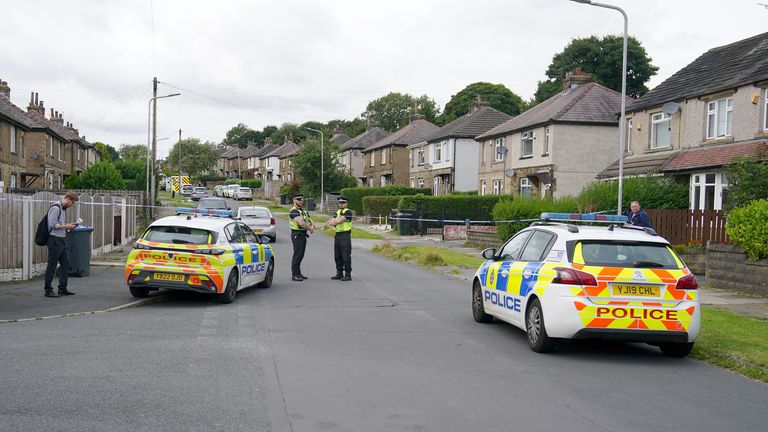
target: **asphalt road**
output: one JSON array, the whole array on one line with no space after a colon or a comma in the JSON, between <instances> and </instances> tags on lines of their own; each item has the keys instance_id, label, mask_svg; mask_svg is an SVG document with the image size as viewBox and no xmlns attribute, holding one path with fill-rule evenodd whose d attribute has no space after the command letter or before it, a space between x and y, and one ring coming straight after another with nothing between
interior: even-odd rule
<instances>
[{"instance_id":1,"label":"asphalt road","mask_svg":"<svg viewBox=\"0 0 768 432\"><path fill-rule=\"evenodd\" d=\"M585 343L563 345L555 354L535 354L528 349L523 332L503 323L476 324L471 317L469 286L446 276L381 258L358 249L353 250L353 282L330 281L334 271L331 238L317 234L310 239L303 269L309 281L290 282L290 247L285 219L279 218L276 279L271 289L246 289L232 305L219 305L200 295L180 295L165 303L113 313L0 325L0 431L185 431L208 430L247 431L558 431L717 431L764 430L768 421L768 386L695 360L663 358L657 349L645 345Z\"/></svg>"}]
</instances>

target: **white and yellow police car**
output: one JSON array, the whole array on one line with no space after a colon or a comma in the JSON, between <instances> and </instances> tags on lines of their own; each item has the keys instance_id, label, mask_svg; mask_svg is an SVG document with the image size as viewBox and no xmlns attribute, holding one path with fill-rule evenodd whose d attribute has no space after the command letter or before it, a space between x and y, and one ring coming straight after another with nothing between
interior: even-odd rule
<instances>
[{"instance_id":1,"label":"white and yellow police car","mask_svg":"<svg viewBox=\"0 0 768 432\"><path fill-rule=\"evenodd\" d=\"M247 225L233 218L233 210L203 210L179 208L176 215L162 218L152 223L136 243L126 262L125 278L131 294L136 297L146 297L150 291L162 288L214 294L220 303L232 303L239 290L254 285L265 288L271 287L274 273L274 255L268 237L255 235Z\"/></svg>"},{"instance_id":2,"label":"white and yellow police car","mask_svg":"<svg viewBox=\"0 0 768 432\"><path fill-rule=\"evenodd\" d=\"M699 333L701 312L698 296L698 284L695 277L666 241L651 229L626 226L626 216L583 214L541 213L542 222L535 222L512 237L499 250L485 249L482 254L486 260L474 275L472 289L472 310L474 319L479 322L490 322L494 317L525 330L530 348L537 352L547 352L553 349L558 339L616 339L657 345L666 356L683 357L690 352ZM576 225L579 221L592 223L601 222L609 225Z\"/></svg>"}]
</instances>

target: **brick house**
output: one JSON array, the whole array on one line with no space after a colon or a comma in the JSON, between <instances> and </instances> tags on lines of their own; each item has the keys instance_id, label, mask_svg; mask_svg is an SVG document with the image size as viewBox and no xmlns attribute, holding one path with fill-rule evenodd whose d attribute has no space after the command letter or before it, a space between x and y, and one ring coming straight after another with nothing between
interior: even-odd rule
<instances>
[{"instance_id":1,"label":"brick house","mask_svg":"<svg viewBox=\"0 0 768 432\"><path fill-rule=\"evenodd\" d=\"M363 175L367 179L366 184L376 186L399 185L408 186L410 182L410 152L406 146L421 142L428 136L440 128L423 118L413 117L409 124L388 136L371 144L362 151L364 164Z\"/></svg>"},{"instance_id":2,"label":"brick house","mask_svg":"<svg viewBox=\"0 0 768 432\"><path fill-rule=\"evenodd\" d=\"M390 135L388 132L377 126L369 125L368 129L361 134L347 141L340 146L340 150L337 156L338 163L343 167L344 171L358 179L359 183L363 185L369 185L368 180L364 173L364 164L362 150L374 143Z\"/></svg>"}]
</instances>

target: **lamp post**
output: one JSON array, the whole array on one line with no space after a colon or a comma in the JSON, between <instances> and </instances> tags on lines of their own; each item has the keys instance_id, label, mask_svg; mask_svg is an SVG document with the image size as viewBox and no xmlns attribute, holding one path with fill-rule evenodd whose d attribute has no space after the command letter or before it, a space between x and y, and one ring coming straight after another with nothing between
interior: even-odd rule
<instances>
[{"instance_id":1,"label":"lamp post","mask_svg":"<svg viewBox=\"0 0 768 432\"><path fill-rule=\"evenodd\" d=\"M321 142L321 176L320 207L321 211L325 211L324 202L324 138L322 130L310 128L306 128L306 129L320 134Z\"/></svg>"},{"instance_id":2,"label":"lamp post","mask_svg":"<svg viewBox=\"0 0 768 432\"><path fill-rule=\"evenodd\" d=\"M155 186L154 188L155 175L154 171L155 167L155 160L154 160L156 148L156 128L150 128L151 113L152 113L151 108L153 101L156 107L156 100L159 99L180 96L180 93L171 94L162 96L155 96L151 98L148 103L148 139L147 150L146 173L146 190L147 196L150 200L150 205L154 205L155 201ZM152 162L150 168L150 129L152 133ZM153 210L149 212L153 215ZM150 177L150 169L152 173ZM156 114L156 108L155 110L155 116Z\"/></svg>"},{"instance_id":3,"label":"lamp post","mask_svg":"<svg viewBox=\"0 0 768 432\"><path fill-rule=\"evenodd\" d=\"M179 179L180 189L181 187L182 167L182 146L181 141L182 129L179 129L179 137L178 141L179 151Z\"/></svg>"},{"instance_id":4,"label":"lamp post","mask_svg":"<svg viewBox=\"0 0 768 432\"><path fill-rule=\"evenodd\" d=\"M599 3L588 0L570 0L575 2L615 10L621 13L624 21L623 44L622 82L621 101L621 112L619 130L620 130L619 151L618 197L618 205L617 214L621 215L622 210L623 190L623 182L624 160L626 133L625 129L626 125L625 113L626 109L626 82L628 31L628 17L624 10L619 7L607 4Z\"/></svg>"}]
</instances>

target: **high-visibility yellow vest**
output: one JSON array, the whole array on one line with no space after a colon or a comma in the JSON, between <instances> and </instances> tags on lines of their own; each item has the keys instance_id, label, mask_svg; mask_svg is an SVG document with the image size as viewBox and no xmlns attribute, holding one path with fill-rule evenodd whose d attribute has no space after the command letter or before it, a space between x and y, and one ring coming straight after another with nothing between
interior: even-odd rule
<instances>
[{"instance_id":1,"label":"high-visibility yellow vest","mask_svg":"<svg viewBox=\"0 0 768 432\"><path fill-rule=\"evenodd\" d=\"M291 210L292 213L295 210L299 212L299 214L307 225L309 224L311 220L308 213L302 209L298 209L294 206ZM299 226L295 219L291 218L289 222L291 230L298 231L306 231L306 228Z\"/></svg>"},{"instance_id":2,"label":"high-visibility yellow vest","mask_svg":"<svg viewBox=\"0 0 768 432\"><path fill-rule=\"evenodd\" d=\"M352 230L352 223L349 219L339 224L335 225L335 231L336 233L343 232L347 232ZM341 210L343 209L339 209L336 213L336 218L340 218L342 216L342 212L347 210L348 209Z\"/></svg>"}]
</instances>

